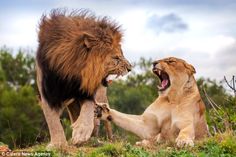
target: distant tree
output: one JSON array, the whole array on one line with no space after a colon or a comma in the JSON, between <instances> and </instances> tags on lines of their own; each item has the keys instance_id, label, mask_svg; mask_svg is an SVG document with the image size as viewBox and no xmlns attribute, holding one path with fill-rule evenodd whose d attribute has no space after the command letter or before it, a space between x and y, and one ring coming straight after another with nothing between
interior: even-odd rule
<instances>
[{"instance_id":1,"label":"distant tree","mask_svg":"<svg viewBox=\"0 0 236 157\"><path fill-rule=\"evenodd\" d=\"M140 62L135 63L134 70L129 74L128 75L126 80L121 80L113 83L108 89L108 96L109 102L111 106L123 112L135 114L139 114L143 112L146 107L152 102L154 101L157 96L158 95L156 86L158 80L151 70L151 66L152 62L151 59L147 60L146 61L143 57L138 61Z\"/></svg>"},{"instance_id":2,"label":"distant tree","mask_svg":"<svg viewBox=\"0 0 236 157\"><path fill-rule=\"evenodd\" d=\"M4 48L0 50L0 141L1 141L7 144L12 148L29 146L38 142L42 141L47 135L47 130L41 130L43 125L45 121L42 113L38 104L37 97L37 93L34 88L35 84L35 79L34 58L29 54L20 51L14 56L9 49Z\"/></svg>"},{"instance_id":3,"label":"distant tree","mask_svg":"<svg viewBox=\"0 0 236 157\"><path fill-rule=\"evenodd\" d=\"M7 83L13 87L18 88L19 86L30 85L35 86L35 64L34 57L28 53L24 52L21 49L14 57L12 54L10 50L6 48L2 48L0 51L0 62L5 75L5 80L6 78Z\"/></svg>"}]
</instances>

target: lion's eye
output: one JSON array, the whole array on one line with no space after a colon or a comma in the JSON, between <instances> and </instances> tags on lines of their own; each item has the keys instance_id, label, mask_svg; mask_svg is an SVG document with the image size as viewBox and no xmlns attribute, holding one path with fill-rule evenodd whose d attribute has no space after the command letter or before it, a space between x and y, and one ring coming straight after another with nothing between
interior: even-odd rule
<instances>
[{"instance_id":1,"label":"lion's eye","mask_svg":"<svg viewBox=\"0 0 236 157\"><path fill-rule=\"evenodd\" d=\"M169 64L175 63L177 62L173 60L172 60L165 61Z\"/></svg>"},{"instance_id":2,"label":"lion's eye","mask_svg":"<svg viewBox=\"0 0 236 157\"><path fill-rule=\"evenodd\" d=\"M112 61L114 65L118 65L120 61L120 58L118 56L114 56L112 57L113 61Z\"/></svg>"},{"instance_id":3,"label":"lion's eye","mask_svg":"<svg viewBox=\"0 0 236 157\"><path fill-rule=\"evenodd\" d=\"M112 58L117 60L121 59L117 56L113 56Z\"/></svg>"}]
</instances>

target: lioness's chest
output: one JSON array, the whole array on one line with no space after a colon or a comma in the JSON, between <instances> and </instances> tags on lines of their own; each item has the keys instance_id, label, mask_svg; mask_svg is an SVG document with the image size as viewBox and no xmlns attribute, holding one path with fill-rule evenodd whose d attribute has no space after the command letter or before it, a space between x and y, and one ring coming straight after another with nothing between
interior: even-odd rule
<instances>
[{"instance_id":1,"label":"lioness's chest","mask_svg":"<svg viewBox=\"0 0 236 157\"><path fill-rule=\"evenodd\" d=\"M156 121L159 128L161 128L163 124L164 123L165 123L170 120L171 120L171 106L167 103L169 102L160 102L158 103L159 102L155 103L149 106L150 107L146 110L151 113L152 113L152 116L155 116ZM150 115L151 117L151 114Z\"/></svg>"}]
</instances>

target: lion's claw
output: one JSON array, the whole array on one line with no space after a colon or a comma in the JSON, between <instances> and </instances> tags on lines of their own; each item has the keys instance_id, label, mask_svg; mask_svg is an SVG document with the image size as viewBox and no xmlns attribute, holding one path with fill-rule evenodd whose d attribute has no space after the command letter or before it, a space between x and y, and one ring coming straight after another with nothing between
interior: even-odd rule
<instances>
[{"instance_id":1,"label":"lion's claw","mask_svg":"<svg viewBox=\"0 0 236 157\"><path fill-rule=\"evenodd\" d=\"M81 125L80 123L78 127L76 124L73 124L72 126L73 130L72 134L72 138L71 140L72 144L76 145L77 144L81 144L85 142L90 138L94 127L93 124L89 125L84 125L82 122Z\"/></svg>"}]
</instances>

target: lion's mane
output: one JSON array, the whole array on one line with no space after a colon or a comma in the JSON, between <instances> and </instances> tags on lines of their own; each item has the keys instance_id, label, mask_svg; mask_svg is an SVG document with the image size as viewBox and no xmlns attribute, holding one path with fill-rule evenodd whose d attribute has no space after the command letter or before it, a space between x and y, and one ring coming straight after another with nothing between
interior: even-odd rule
<instances>
[{"instance_id":1,"label":"lion's mane","mask_svg":"<svg viewBox=\"0 0 236 157\"><path fill-rule=\"evenodd\" d=\"M107 74L104 68L104 61L107 56L112 54L112 50L121 40L122 36L119 25L111 21L107 17L97 18L90 12L86 10L73 11L69 13L65 10L59 9L55 9L48 15L43 15L39 26L39 37L38 35L39 45L36 58L38 65L42 72L42 93L50 106L54 108L60 108L63 101L72 98L80 98L80 100L87 99L92 99L97 88Z\"/></svg>"}]
</instances>

